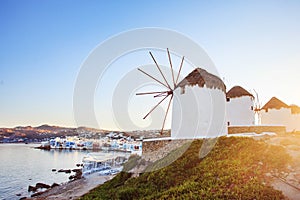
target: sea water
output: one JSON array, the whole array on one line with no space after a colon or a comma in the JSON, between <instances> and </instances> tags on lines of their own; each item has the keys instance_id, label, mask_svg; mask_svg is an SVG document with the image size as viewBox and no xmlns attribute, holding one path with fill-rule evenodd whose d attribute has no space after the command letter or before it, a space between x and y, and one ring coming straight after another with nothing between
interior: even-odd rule
<instances>
[{"instance_id":1,"label":"sea water","mask_svg":"<svg viewBox=\"0 0 300 200\"><path fill-rule=\"evenodd\" d=\"M79 168L75 165L81 163L84 156L89 152L85 151L65 150L42 150L32 148L40 145L38 144L0 144L0 199L19 199L25 196L30 196L30 193L27 192L29 184L35 186L36 182L41 182L50 185L54 183L59 183L68 182L70 174L52 172L52 169L70 169Z\"/></svg>"}]
</instances>

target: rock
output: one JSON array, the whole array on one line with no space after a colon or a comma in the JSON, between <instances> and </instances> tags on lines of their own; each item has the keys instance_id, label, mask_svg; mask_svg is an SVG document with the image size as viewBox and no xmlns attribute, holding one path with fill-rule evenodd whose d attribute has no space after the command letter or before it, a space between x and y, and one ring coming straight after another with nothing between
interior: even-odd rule
<instances>
[{"instance_id":1,"label":"rock","mask_svg":"<svg viewBox=\"0 0 300 200\"><path fill-rule=\"evenodd\" d=\"M59 184L55 183L54 182L51 186L51 188L53 188L59 186Z\"/></svg>"},{"instance_id":2,"label":"rock","mask_svg":"<svg viewBox=\"0 0 300 200\"><path fill-rule=\"evenodd\" d=\"M35 187L38 189L39 188L43 189L43 188L47 189L51 188L49 187L51 186L43 183L37 183Z\"/></svg>"},{"instance_id":3,"label":"rock","mask_svg":"<svg viewBox=\"0 0 300 200\"><path fill-rule=\"evenodd\" d=\"M80 167L82 165L80 164L76 164L77 167Z\"/></svg>"},{"instance_id":4,"label":"rock","mask_svg":"<svg viewBox=\"0 0 300 200\"><path fill-rule=\"evenodd\" d=\"M82 169L74 169L71 171L75 172L75 175L72 175L68 178L71 180L75 180L83 178L82 177Z\"/></svg>"},{"instance_id":5,"label":"rock","mask_svg":"<svg viewBox=\"0 0 300 200\"><path fill-rule=\"evenodd\" d=\"M81 169L73 169L72 172L76 172L74 173L80 172L83 170Z\"/></svg>"},{"instance_id":6,"label":"rock","mask_svg":"<svg viewBox=\"0 0 300 200\"><path fill-rule=\"evenodd\" d=\"M29 185L28 188L28 192L34 192L38 189L36 187Z\"/></svg>"},{"instance_id":7,"label":"rock","mask_svg":"<svg viewBox=\"0 0 300 200\"><path fill-rule=\"evenodd\" d=\"M75 179L75 175L71 175L69 178L70 180Z\"/></svg>"},{"instance_id":8,"label":"rock","mask_svg":"<svg viewBox=\"0 0 300 200\"><path fill-rule=\"evenodd\" d=\"M40 195L44 193L43 191L39 192L38 192L31 195L31 197L35 197Z\"/></svg>"},{"instance_id":9,"label":"rock","mask_svg":"<svg viewBox=\"0 0 300 200\"><path fill-rule=\"evenodd\" d=\"M27 197L22 197L18 200L23 200L27 199Z\"/></svg>"},{"instance_id":10,"label":"rock","mask_svg":"<svg viewBox=\"0 0 300 200\"><path fill-rule=\"evenodd\" d=\"M52 172L55 172L56 170L57 169L52 169Z\"/></svg>"},{"instance_id":11,"label":"rock","mask_svg":"<svg viewBox=\"0 0 300 200\"><path fill-rule=\"evenodd\" d=\"M58 170L58 172L71 173L71 170L69 169L62 169Z\"/></svg>"},{"instance_id":12,"label":"rock","mask_svg":"<svg viewBox=\"0 0 300 200\"><path fill-rule=\"evenodd\" d=\"M17 195L16 193L16 196L20 196L22 195L18 193Z\"/></svg>"}]
</instances>

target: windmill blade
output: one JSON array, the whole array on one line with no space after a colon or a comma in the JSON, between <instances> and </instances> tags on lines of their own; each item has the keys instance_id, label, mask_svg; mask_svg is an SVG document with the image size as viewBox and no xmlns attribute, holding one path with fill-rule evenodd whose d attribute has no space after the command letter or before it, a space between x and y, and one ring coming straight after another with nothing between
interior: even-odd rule
<instances>
[{"instance_id":1,"label":"windmill blade","mask_svg":"<svg viewBox=\"0 0 300 200\"><path fill-rule=\"evenodd\" d=\"M150 115L159 104L160 106L160 103L161 103L170 95L165 96L160 102L159 100L159 103L158 103L147 113L143 119L147 118L149 115L149 113Z\"/></svg>"},{"instance_id":2,"label":"windmill blade","mask_svg":"<svg viewBox=\"0 0 300 200\"><path fill-rule=\"evenodd\" d=\"M161 135L162 135L165 123L168 113L170 106L173 96L173 94L172 94L170 99L168 105L165 116L163 122L161 132L160 131Z\"/></svg>"},{"instance_id":3,"label":"windmill blade","mask_svg":"<svg viewBox=\"0 0 300 200\"><path fill-rule=\"evenodd\" d=\"M166 87L166 88L170 89L168 86L157 79L145 72L139 68L137 69L140 71L154 80Z\"/></svg>"},{"instance_id":4,"label":"windmill blade","mask_svg":"<svg viewBox=\"0 0 300 200\"><path fill-rule=\"evenodd\" d=\"M159 94L169 92L167 91L163 91L159 92L148 92L140 93L136 93L136 95L142 95L155 94Z\"/></svg>"},{"instance_id":5,"label":"windmill blade","mask_svg":"<svg viewBox=\"0 0 300 200\"><path fill-rule=\"evenodd\" d=\"M176 86L174 76L174 71L173 70L171 58L170 53L168 47L167 50L169 61L172 74L172 77L174 89Z\"/></svg>"},{"instance_id":6,"label":"windmill blade","mask_svg":"<svg viewBox=\"0 0 300 200\"><path fill-rule=\"evenodd\" d=\"M172 91L166 91L168 92L166 92L159 94L155 95L154 98L159 97L166 96L170 95L170 92L172 93Z\"/></svg>"},{"instance_id":7,"label":"windmill blade","mask_svg":"<svg viewBox=\"0 0 300 200\"><path fill-rule=\"evenodd\" d=\"M184 60L184 56L183 55L182 60L180 66L179 71L177 75L176 82L175 80L175 85L177 86L179 75L180 77L180 73L183 65ZM177 87L175 87L175 88L176 88Z\"/></svg>"},{"instance_id":8,"label":"windmill blade","mask_svg":"<svg viewBox=\"0 0 300 200\"><path fill-rule=\"evenodd\" d=\"M256 107L259 109L261 109L261 104L260 103L258 94L255 89L253 89L256 95Z\"/></svg>"},{"instance_id":9,"label":"windmill blade","mask_svg":"<svg viewBox=\"0 0 300 200\"><path fill-rule=\"evenodd\" d=\"M171 90L171 88L166 79L161 70L154 57L152 53L150 51L149 53L151 56L156 65L156 66L158 69L165 82L170 90Z\"/></svg>"}]
</instances>

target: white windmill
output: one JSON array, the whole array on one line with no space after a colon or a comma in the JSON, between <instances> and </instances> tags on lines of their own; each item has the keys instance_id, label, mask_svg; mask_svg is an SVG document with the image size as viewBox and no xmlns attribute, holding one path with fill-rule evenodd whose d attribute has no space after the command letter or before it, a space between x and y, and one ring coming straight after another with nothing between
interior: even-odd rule
<instances>
[{"instance_id":1,"label":"white windmill","mask_svg":"<svg viewBox=\"0 0 300 200\"><path fill-rule=\"evenodd\" d=\"M167 53L170 65L172 80L172 84L168 83L166 77L163 73L153 55L151 52L149 52L163 80L162 82L155 77L138 68L141 72L157 82L167 89L163 91L155 91L139 93L135 95L154 95L154 98L162 98L144 117L143 119L147 118L163 101L170 97L162 125L161 132L162 134L163 132L166 120L172 101L173 101L172 117L171 136L173 138L195 138L206 137L208 138L217 136L227 134L227 129L225 115L226 87L222 80L217 76L208 72L204 69L200 68L196 68L181 81L178 80L184 63L184 56L182 57L177 76L175 77L169 49L167 49Z\"/></svg>"}]
</instances>

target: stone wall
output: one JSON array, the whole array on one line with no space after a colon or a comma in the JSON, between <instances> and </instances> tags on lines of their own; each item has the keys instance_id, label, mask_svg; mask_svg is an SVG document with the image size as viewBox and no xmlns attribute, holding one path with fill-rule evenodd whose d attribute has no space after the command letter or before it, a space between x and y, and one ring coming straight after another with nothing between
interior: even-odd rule
<instances>
[{"instance_id":1,"label":"stone wall","mask_svg":"<svg viewBox=\"0 0 300 200\"><path fill-rule=\"evenodd\" d=\"M142 154L142 158L146 160L144 161L150 162L154 162L164 157L168 154L173 150L180 147L186 143L188 142L192 142L194 140L190 139L181 139L161 138L157 138L155 139L146 139L143 141ZM264 132L273 132L278 134L282 134L286 133L286 127L284 126L265 126L261 125L263 126L229 126L228 129L228 134L243 133L252 133L254 132L258 134Z\"/></svg>"},{"instance_id":2,"label":"stone wall","mask_svg":"<svg viewBox=\"0 0 300 200\"><path fill-rule=\"evenodd\" d=\"M164 157L173 150L180 147L184 144L188 142L190 142L193 140L181 139L175 139L177 140L171 139L166 138L164 139L160 139L154 140L156 139L150 140L145 140L143 141L142 156L146 161L154 162Z\"/></svg>"},{"instance_id":3,"label":"stone wall","mask_svg":"<svg viewBox=\"0 0 300 200\"><path fill-rule=\"evenodd\" d=\"M273 132L279 134L285 134L286 132L286 127L284 126L267 126L262 125L258 126L229 126L228 129L228 134L243 133L247 133L254 132L258 134L264 132Z\"/></svg>"}]
</instances>

